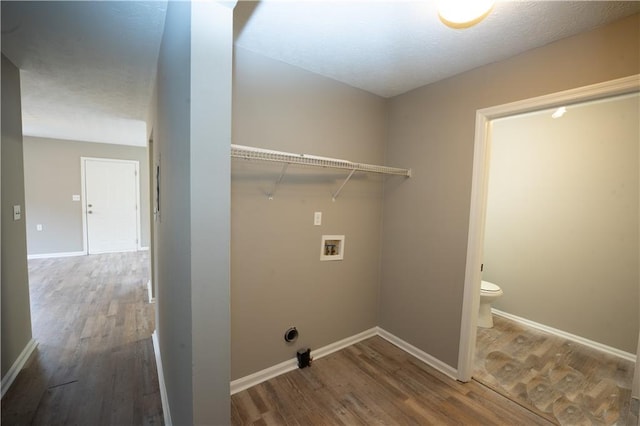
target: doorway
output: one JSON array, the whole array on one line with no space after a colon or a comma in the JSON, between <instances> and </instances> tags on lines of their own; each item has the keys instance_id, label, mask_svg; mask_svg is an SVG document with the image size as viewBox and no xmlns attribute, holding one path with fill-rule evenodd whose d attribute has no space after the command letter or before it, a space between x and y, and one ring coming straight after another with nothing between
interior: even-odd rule
<instances>
[{"instance_id":1,"label":"doorway","mask_svg":"<svg viewBox=\"0 0 640 426\"><path fill-rule=\"evenodd\" d=\"M139 250L140 232L139 195L139 161L83 157L81 171L82 175L83 213L83 229L84 249L87 254L93 254L133 251Z\"/></svg>"},{"instance_id":2,"label":"doorway","mask_svg":"<svg viewBox=\"0 0 640 426\"><path fill-rule=\"evenodd\" d=\"M473 181L468 245L462 325L458 369L458 378L463 381L471 380L474 365L480 286L482 263L484 259L485 228L489 171L489 140L491 136L491 121L497 119L552 108L636 92L640 89L638 76L630 77L514 103L477 111Z\"/></svg>"}]
</instances>

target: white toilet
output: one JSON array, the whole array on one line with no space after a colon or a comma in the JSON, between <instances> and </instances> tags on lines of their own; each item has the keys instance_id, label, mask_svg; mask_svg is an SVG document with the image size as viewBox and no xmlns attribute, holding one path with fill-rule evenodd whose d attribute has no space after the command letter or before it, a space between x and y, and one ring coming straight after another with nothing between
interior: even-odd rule
<instances>
[{"instance_id":1,"label":"white toilet","mask_svg":"<svg viewBox=\"0 0 640 426\"><path fill-rule=\"evenodd\" d=\"M495 299L503 295L503 292L499 286L490 282L482 280L481 285L480 302L478 320L478 326L485 328L493 328L493 319L491 309L491 305Z\"/></svg>"}]
</instances>

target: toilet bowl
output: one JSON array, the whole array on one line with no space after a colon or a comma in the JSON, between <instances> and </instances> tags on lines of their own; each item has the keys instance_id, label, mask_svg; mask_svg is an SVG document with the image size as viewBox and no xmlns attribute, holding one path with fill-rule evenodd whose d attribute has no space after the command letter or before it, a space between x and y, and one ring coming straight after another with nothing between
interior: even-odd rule
<instances>
[{"instance_id":1,"label":"toilet bowl","mask_svg":"<svg viewBox=\"0 0 640 426\"><path fill-rule=\"evenodd\" d=\"M480 303L478 319L478 326L485 328L493 328L493 319L491 309L491 303L499 297L503 295L503 292L499 286L493 283L482 280L481 284Z\"/></svg>"}]
</instances>

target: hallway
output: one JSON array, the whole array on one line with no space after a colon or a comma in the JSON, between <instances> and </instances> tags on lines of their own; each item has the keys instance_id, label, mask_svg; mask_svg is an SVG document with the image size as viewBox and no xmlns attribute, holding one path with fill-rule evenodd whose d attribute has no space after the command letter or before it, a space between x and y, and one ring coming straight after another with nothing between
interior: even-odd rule
<instances>
[{"instance_id":1,"label":"hallway","mask_svg":"<svg viewBox=\"0 0 640 426\"><path fill-rule=\"evenodd\" d=\"M149 252L132 252L62 258L29 260L29 271L33 334L38 346L33 355L2 400L2 423L9 425L39 425L78 424L87 425L164 424L151 334L154 329L154 305L147 303L147 284L149 277Z\"/></svg>"}]
</instances>

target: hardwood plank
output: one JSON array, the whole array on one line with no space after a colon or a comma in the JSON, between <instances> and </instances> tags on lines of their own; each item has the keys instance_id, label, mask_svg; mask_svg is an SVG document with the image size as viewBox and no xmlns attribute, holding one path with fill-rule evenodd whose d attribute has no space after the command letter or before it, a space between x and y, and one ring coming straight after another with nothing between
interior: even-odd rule
<instances>
[{"instance_id":1,"label":"hardwood plank","mask_svg":"<svg viewBox=\"0 0 640 426\"><path fill-rule=\"evenodd\" d=\"M293 371L260 384L232 396L232 425L258 424L347 425L402 425L507 424L547 425L551 423L499 394L475 382L461 383L443 375L379 337L373 337L314 362L310 368Z\"/></svg>"},{"instance_id":2,"label":"hardwood plank","mask_svg":"<svg viewBox=\"0 0 640 426\"><path fill-rule=\"evenodd\" d=\"M285 425L287 424L286 420L282 417L278 411L269 411L265 413L264 413L262 417L262 421L263 420L265 425L270 426L278 426Z\"/></svg>"},{"instance_id":3,"label":"hardwood plank","mask_svg":"<svg viewBox=\"0 0 640 426\"><path fill-rule=\"evenodd\" d=\"M351 392L343 396L345 397L340 401L353 412L358 415L359 418L366 423L368 422L379 425L390 425L397 424L397 420L394 420L383 407L385 405L377 402L366 395L357 395Z\"/></svg>"},{"instance_id":4,"label":"hardwood plank","mask_svg":"<svg viewBox=\"0 0 640 426\"><path fill-rule=\"evenodd\" d=\"M152 343L150 336L154 326L154 307L146 302L148 274L148 252L84 256L69 258L29 260L29 267L33 333L39 345L32 357L2 400L2 423L10 425L103 425L163 424L161 401Z\"/></svg>"}]
</instances>

